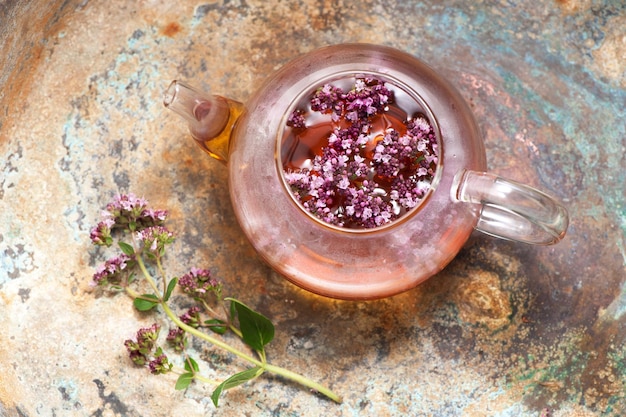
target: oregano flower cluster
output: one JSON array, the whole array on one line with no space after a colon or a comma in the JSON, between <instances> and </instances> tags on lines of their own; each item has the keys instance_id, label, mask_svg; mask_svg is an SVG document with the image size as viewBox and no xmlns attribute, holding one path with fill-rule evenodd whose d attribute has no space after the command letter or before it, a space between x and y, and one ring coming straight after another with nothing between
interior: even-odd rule
<instances>
[{"instance_id":1,"label":"oregano flower cluster","mask_svg":"<svg viewBox=\"0 0 626 417\"><path fill-rule=\"evenodd\" d=\"M267 372L277 374L301 384L339 403L342 399L327 388L305 377L267 362L265 347L274 338L274 327L270 320L236 299L223 296L223 284L213 277L210 270L193 267L181 277L168 277L163 264L167 246L174 242L175 236L164 224L169 212L149 208L147 201L132 194L118 195L102 212L100 222L89 231L92 244L103 247L112 247L117 235L120 252L97 268L93 276L93 285L98 288L119 293L124 292L132 298L134 307L142 312L162 312L161 321L139 329L133 338L124 341L129 359L134 365L147 368L152 374L177 374L175 389L185 389L194 381L208 383L215 386L211 399L217 407L222 392L256 378ZM202 374L198 363L188 352L189 340L192 336L220 348L241 359L247 366L220 382ZM185 310L177 313L169 301L175 292L191 298L193 305ZM228 332L241 340L252 350L252 355L228 344ZM160 336L163 325L169 327L166 336Z\"/></svg>"},{"instance_id":2,"label":"oregano flower cluster","mask_svg":"<svg viewBox=\"0 0 626 417\"><path fill-rule=\"evenodd\" d=\"M128 351L130 359L138 366L142 366L147 365L152 374L162 374L172 371L173 365L164 353L161 347L156 347L156 345L160 330L160 326L156 323L147 328L142 328L138 330L136 335L135 340L128 339L124 343Z\"/></svg>"}]
</instances>

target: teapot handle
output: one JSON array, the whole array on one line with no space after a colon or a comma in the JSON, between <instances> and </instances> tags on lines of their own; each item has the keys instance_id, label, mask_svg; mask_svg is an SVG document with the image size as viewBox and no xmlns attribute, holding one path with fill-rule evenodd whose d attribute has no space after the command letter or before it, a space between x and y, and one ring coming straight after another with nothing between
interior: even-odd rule
<instances>
[{"instance_id":1,"label":"teapot handle","mask_svg":"<svg viewBox=\"0 0 626 417\"><path fill-rule=\"evenodd\" d=\"M567 210L548 195L531 187L488 173L465 170L458 174L455 180L457 186L452 188L453 199L462 202L473 203L482 205L479 218L475 229L490 235L505 239L540 245L548 245L556 243L564 237L569 221Z\"/></svg>"}]
</instances>

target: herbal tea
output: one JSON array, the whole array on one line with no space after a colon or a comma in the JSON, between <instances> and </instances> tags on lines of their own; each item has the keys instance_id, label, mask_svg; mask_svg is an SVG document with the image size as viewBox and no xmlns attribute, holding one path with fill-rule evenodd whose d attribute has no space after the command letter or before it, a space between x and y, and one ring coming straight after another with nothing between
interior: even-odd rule
<instances>
[{"instance_id":1,"label":"herbal tea","mask_svg":"<svg viewBox=\"0 0 626 417\"><path fill-rule=\"evenodd\" d=\"M568 224L567 210L540 191L487 172L487 160L480 129L467 103L453 85L413 55L384 46L359 43L331 45L297 57L257 86L231 129L227 147L216 149L210 139L203 142L208 151L218 155L225 148L231 203L239 225L255 249L275 271L302 288L329 297L357 300L373 299L394 295L414 287L440 271L452 260L475 230L516 241L551 245L563 237ZM166 100L167 105L186 119L193 134L211 120L223 120L223 106L212 106L218 114L198 120L193 111L198 99L205 101L207 94L171 95L184 100Z\"/></svg>"},{"instance_id":2,"label":"herbal tea","mask_svg":"<svg viewBox=\"0 0 626 417\"><path fill-rule=\"evenodd\" d=\"M317 218L331 225L353 229L375 228L392 222L418 206L430 189L439 160L437 136L420 103L401 88L379 78L365 75L352 75L321 85L298 102L286 121L280 152L284 178L294 197L305 210Z\"/></svg>"}]
</instances>

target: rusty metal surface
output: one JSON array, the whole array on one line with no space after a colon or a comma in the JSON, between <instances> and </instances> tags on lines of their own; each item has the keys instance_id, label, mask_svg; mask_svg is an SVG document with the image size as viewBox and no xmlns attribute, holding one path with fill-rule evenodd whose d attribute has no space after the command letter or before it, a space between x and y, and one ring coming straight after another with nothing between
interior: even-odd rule
<instances>
[{"instance_id":1,"label":"rusty metal surface","mask_svg":"<svg viewBox=\"0 0 626 417\"><path fill-rule=\"evenodd\" d=\"M108 415L149 416L190 415L561 416L626 415L626 175L626 37L626 8L621 0L434 2L320 0L272 1L155 2L57 2L56 15L40 1L6 2L0 5L0 50L5 58L0 62L0 272L0 415ZM410 52L438 69L456 85L473 108L484 134L490 171L542 188L560 199L570 210L571 224L566 240L553 247L532 247L475 234L447 269L416 289L389 299L366 302L335 301L307 293L284 281L263 264L246 241L232 214L223 166L203 155L187 137L184 126L160 106L161 94L172 78L184 78L243 102L266 75L296 55L326 44L357 41L385 44ZM226 289L275 320L278 335L269 347L270 361L310 375L342 394L345 401L339 406L277 379L265 378L227 393L218 411L209 403L210 387L196 386L184 393L173 391L173 378L152 375L129 364L122 342L151 320L133 312L126 298L95 296L88 286L95 268L102 260L89 245L89 230L105 203L118 192L133 192L172 212L171 227L180 235L167 261L178 275L192 265L211 267L226 283ZM207 359L213 351L198 346Z\"/></svg>"}]
</instances>

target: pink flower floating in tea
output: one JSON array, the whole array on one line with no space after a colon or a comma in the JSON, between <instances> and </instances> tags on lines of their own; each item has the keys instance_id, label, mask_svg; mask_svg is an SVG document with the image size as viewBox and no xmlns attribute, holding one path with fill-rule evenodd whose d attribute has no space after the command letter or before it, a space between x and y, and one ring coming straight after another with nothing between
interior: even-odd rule
<instances>
[{"instance_id":1,"label":"pink flower floating in tea","mask_svg":"<svg viewBox=\"0 0 626 417\"><path fill-rule=\"evenodd\" d=\"M288 120L289 134L298 138L306 134L307 130L316 126L307 124L307 115L316 121L314 113L330 115L329 128L322 133L323 144L313 157L296 169L286 167L284 175L294 195L306 210L323 221L333 225L352 228L373 228L389 223L418 205L431 187L438 161L438 145L433 127L424 115L417 114L397 122L388 114L391 107L397 106L394 99L394 92L386 82L373 78L357 78L353 88L346 92L334 85L326 84L319 88L312 94L306 110L299 108L293 111Z\"/></svg>"}]
</instances>

